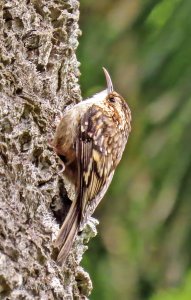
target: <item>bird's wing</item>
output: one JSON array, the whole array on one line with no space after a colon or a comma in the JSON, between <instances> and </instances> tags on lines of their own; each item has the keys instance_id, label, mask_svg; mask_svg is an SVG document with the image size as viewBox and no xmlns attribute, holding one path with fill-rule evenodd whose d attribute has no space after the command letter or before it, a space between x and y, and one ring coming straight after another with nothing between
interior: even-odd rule
<instances>
[{"instance_id":1,"label":"bird's wing","mask_svg":"<svg viewBox=\"0 0 191 300\"><path fill-rule=\"evenodd\" d=\"M81 203L82 213L82 219L88 208L89 205L90 207L98 194L102 195L101 192L107 184L107 180L112 177L113 173L115 166L114 164L115 160L113 156L113 151L111 151L114 140L116 138L117 130L114 125L112 118L107 115L99 106L93 105L85 114L81 121L79 129L79 137L77 145L78 174L79 190L79 196L78 201L82 202ZM117 148L116 151L117 154Z\"/></svg>"}]
</instances>

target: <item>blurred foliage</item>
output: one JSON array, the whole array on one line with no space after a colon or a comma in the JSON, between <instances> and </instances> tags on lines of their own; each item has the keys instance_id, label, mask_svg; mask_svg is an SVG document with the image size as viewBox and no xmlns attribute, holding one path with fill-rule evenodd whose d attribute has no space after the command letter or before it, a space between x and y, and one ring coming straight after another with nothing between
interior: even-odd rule
<instances>
[{"instance_id":1,"label":"blurred foliage","mask_svg":"<svg viewBox=\"0 0 191 300\"><path fill-rule=\"evenodd\" d=\"M160 299L167 300L190 300L191 298L191 274L190 272L186 279L184 284L181 287L177 288L170 289L166 291L159 292L158 294L151 297L151 300L162 300Z\"/></svg>"},{"instance_id":2,"label":"blurred foliage","mask_svg":"<svg viewBox=\"0 0 191 300\"><path fill-rule=\"evenodd\" d=\"M191 203L190 199L191 189L191 82L191 42L190 38L191 30L191 0L105 0L99 1L81 0L81 10L80 25L83 33L79 43L78 57L81 62L81 85L84 98L106 87L102 66L106 66L112 77L115 89L125 97L132 111L132 130L126 150L107 195L97 209L95 215L100 221L99 236L90 243L90 248L84 260L84 264L90 273L94 284L94 289L91 300L99 299L158 300L180 300L191 299L191 277L189 271L191 267Z\"/></svg>"}]
</instances>

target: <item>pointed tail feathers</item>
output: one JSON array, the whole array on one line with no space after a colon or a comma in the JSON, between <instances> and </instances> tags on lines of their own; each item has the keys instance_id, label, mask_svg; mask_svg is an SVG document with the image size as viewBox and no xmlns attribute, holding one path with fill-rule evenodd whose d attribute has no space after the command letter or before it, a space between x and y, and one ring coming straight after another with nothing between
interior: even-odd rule
<instances>
[{"instance_id":1,"label":"pointed tail feathers","mask_svg":"<svg viewBox=\"0 0 191 300\"><path fill-rule=\"evenodd\" d=\"M54 246L60 249L59 255L58 255L57 259L58 263L63 264L65 261L69 253L72 246L74 240L78 232L80 224L81 218L81 210L78 204L78 201L74 201L76 202L72 203L71 207L65 220L61 228L57 238L54 244Z\"/></svg>"}]
</instances>

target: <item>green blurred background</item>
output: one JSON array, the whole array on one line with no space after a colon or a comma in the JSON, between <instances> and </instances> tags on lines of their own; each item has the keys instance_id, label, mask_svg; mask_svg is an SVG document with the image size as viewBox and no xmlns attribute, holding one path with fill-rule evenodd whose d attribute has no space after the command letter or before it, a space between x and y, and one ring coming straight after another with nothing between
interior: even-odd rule
<instances>
[{"instance_id":1,"label":"green blurred background","mask_svg":"<svg viewBox=\"0 0 191 300\"><path fill-rule=\"evenodd\" d=\"M81 6L80 26L83 32L78 49L78 58L81 63L81 76L80 81L84 98L105 88L106 84L101 66L105 66L109 71L112 77L115 89L125 97L132 111L132 130L125 153L108 192L106 196L96 211L95 215L100 221L98 236L90 242L89 249L84 258L83 264L90 274L93 281L94 289L90 299L113 300L117 299L140 300L191 300L191 294L191 136L191 0L105 0L99 1L83 0L79 2Z\"/></svg>"}]
</instances>

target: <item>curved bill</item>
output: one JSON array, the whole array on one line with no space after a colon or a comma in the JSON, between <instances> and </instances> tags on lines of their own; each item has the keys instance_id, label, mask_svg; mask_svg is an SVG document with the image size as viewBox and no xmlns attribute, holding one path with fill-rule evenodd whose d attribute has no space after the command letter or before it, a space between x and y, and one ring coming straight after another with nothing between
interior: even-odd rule
<instances>
[{"instance_id":1,"label":"curved bill","mask_svg":"<svg viewBox=\"0 0 191 300\"><path fill-rule=\"evenodd\" d=\"M105 74L107 85L108 94L112 92L113 92L113 86L111 78L107 70L103 67L103 70Z\"/></svg>"}]
</instances>

